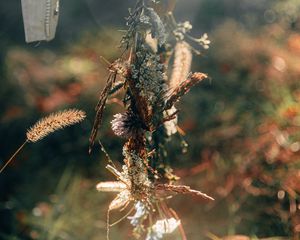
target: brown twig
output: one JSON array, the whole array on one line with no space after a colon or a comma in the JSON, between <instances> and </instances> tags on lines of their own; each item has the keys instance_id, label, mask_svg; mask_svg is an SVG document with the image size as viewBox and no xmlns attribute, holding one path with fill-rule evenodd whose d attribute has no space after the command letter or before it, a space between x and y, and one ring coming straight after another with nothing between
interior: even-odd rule
<instances>
[{"instance_id":1,"label":"brown twig","mask_svg":"<svg viewBox=\"0 0 300 240\"><path fill-rule=\"evenodd\" d=\"M118 73L114 72L109 75L105 88L102 91L100 95L98 103L95 109L96 111L96 115L95 117L93 126L89 140L90 144L89 149L89 153L91 153L99 128L102 122L103 113L105 108L106 102L110 91L114 82L115 82L117 74Z\"/></svg>"}]
</instances>

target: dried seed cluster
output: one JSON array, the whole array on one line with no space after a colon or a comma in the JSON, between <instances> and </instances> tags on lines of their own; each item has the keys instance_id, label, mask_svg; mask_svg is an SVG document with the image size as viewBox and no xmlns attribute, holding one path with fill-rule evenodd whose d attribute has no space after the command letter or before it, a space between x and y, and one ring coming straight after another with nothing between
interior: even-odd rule
<instances>
[{"instance_id":1,"label":"dried seed cluster","mask_svg":"<svg viewBox=\"0 0 300 240\"><path fill-rule=\"evenodd\" d=\"M63 128L77 123L82 121L86 116L85 112L80 110L74 109L71 109L59 112L50 115L40 120L29 129L26 134L27 138L28 141L32 142L36 142L42 139L51 133L58 130Z\"/></svg>"},{"instance_id":2,"label":"dried seed cluster","mask_svg":"<svg viewBox=\"0 0 300 240\"><path fill-rule=\"evenodd\" d=\"M160 58L155 54L149 52L145 46L141 46L139 50L136 54L136 63L132 65L131 70L132 68L132 80L134 80L136 88L139 90L140 95L149 101L153 104L161 99L166 89L164 74L164 65L160 62Z\"/></svg>"},{"instance_id":3,"label":"dried seed cluster","mask_svg":"<svg viewBox=\"0 0 300 240\"><path fill-rule=\"evenodd\" d=\"M174 60L172 74L170 80L170 88L173 89L177 87L183 81L187 78L189 73L190 73L192 60L192 53L191 48L185 41L181 41L177 43L175 47Z\"/></svg>"}]
</instances>

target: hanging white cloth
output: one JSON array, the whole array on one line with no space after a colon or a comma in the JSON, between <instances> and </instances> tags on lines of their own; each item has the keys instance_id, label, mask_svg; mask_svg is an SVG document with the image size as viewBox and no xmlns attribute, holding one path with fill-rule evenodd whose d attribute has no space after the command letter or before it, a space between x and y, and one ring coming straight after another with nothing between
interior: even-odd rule
<instances>
[{"instance_id":1,"label":"hanging white cloth","mask_svg":"<svg viewBox=\"0 0 300 240\"><path fill-rule=\"evenodd\" d=\"M59 11L59 0L21 0L25 35L26 42L30 42L41 41L43 40L48 41L52 40L55 36L56 29L58 21Z\"/></svg>"}]
</instances>

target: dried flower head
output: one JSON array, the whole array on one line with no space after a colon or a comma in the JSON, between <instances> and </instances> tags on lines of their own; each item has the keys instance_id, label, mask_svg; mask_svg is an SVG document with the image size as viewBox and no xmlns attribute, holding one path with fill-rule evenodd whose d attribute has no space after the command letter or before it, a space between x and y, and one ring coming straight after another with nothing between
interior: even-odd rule
<instances>
[{"instance_id":1,"label":"dried flower head","mask_svg":"<svg viewBox=\"0 0 300 240\"><path fill-rule=\"evenodd\" d=\"M121 113L117 114L114 115L114 118L111 122L113 131L117 136L125 138L129 138L135 136L141 131L142 131L142 126L141 122L136 114L135 114L131 111L126 111L125 113Z\"/></svg>"},{"instance_id":2,"label":"dried flower head","mask_svg":"<svg viewBox=\"0 0 300 240\"><path fill-rule=\"evenodd\" d=\"M176 27L173 31L173 33L175 37L178 41L182 41L185 37L185 35L191 31L192 27L191 23L188 21L184 21L186 22L182 22L178 23Z\"/></svg>"},{"instance_id":3,"label":"dried flower head","mask_svg":"<svg viewBox=\"0 0 300 240\"><path fill-rule=\"evenodd\" d=\"M144 44L136 54L138 64L131 66L132 78L135 82L135 87L139 90L139 95L149 101L149 105L154 104L161 99L166 89L165 79L165 75L164 71L165 71L164 65L160 61L160 57L150 52Z\"/></svg>"},{"instance_id":4,"label":"dried flower head","mask_svg":"<svg viewBox=\"0 0 300 240\"><path fill-rule=\"evenodd\" d=\"M208 49L211 42L208 38L208 37L207 33L205 33L199 38L193 38L194 41L199 44L203 46L204 49Z\"/></svg>"},{"instance_id":5,"label":"dried flower head","mask_svg":"<svg viewBox=\"0 0 300 240\"><path fill-rule=\"evenodd\" d=\"M50 115L40 120L28 130L26 134L27 138L27 141L34 142L36 142L42 139L51 133L55 131L63 128L67 126L75 124L83 120L86 116L85 112L80 110L74 109L70 109L64 111L58 112Z\"/></svg>"},{"instance_id":6,"label":"dried flower head","mask_svg":"<svg viewBox=\"0 0 300 240\"><path fill-rule=\"evenodd\" d=\"M147 167L145 164L144 160L138 155L136 151L132 150L129 150L126 144L123 148L123 152L124 160L128 166L128 174L131 184L131 192L135 199L138 200L142 200L140 199L146 200L149 196L151 190L151 186L152 184L149 178L148 177Z\"/></svg>"}]
</instances>

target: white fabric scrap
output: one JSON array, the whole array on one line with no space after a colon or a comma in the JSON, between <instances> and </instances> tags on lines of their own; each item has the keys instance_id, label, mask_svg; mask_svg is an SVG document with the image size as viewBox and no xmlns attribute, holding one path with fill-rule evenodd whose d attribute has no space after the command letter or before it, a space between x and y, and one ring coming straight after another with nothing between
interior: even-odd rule
<instances>
[{"instance_id":1,"label":"white fabric scrap","mask_svg":"<svg viewBox=\"0 0 300 240\"><path fill-rule=\"evenodd\" d=\"M55 36L59 13L59 0L21 0L24 26L25 34L25 39L27 43L44 40L48 41L52 40Z\"/></svg>"}]
</instances>

